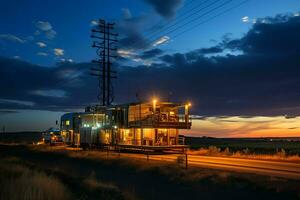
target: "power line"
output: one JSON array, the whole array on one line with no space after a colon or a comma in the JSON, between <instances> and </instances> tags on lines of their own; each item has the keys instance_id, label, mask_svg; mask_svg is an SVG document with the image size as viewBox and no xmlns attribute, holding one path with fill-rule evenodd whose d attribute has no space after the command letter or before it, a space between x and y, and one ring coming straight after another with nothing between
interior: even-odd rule
<instances>
[{"instance_id":1,"label":"power line","mask_svg":"<svg viewBox=\"0 0 300 200\"><path fill-rule=\"evenodd\" d=\"M180 26L175 28L174 29L169 31L166 33L163 34L166 35L167 35L176 31L188 25L193 22L198 20L203 17L225 6L231 2L233 0L229 0L216 7L208 11L201 15L196 18L195 18ZM160 39L163 35L162 35L160 36L151 42L154 42Z\"/></svg>"},{"instance_id":2,"label":"power line","mask_svg":"<svg viewBox=\"0 0 300 200\"><path fill-rule=\"evenodd\" d=\"M207 0L203 2L202 2L186 12L181 15L180 15L175 19L171 21L166 23L165 25L166 25L170 24L171 26L164 27L157 30L154 30L152 34L146 34L144 37L149 35L150 37L148 38L152 38L156 35L164 31L166 31L171 28L180 23L182 22L180 21L184 21L194 15L201 11L206 9L207 8L208 8L216 3L220 1L221 0L217 0L213 2L207 6L204 7L189 15L182 20L181 18L193 11L195 10L209 1L211 0ZM137 41L135 42L126 49L129 49L140 42ZM175 24L171 24L174 20L175 22ZM176 21L177 19L177 23Z\"/></svg>"},{"instance_id":3,"label":"power line","mask_svg":"<svg viewBox=\"0 0 300 200\"><path fill-rule=\"evenodd\" d=\"M205 20L200 23L195 25L191 28L181 32L172 37L173 39L178 37L183 34L196 28L199 26L212 20L227 13L232 10L237 8L241 6L251 0L244 0L244 1L232 7L227 9L222 12L211 17L206 20Z\"/></svg>"},{"instance_id":4,"label":"power line","mask_svg":"<svg viewBox=\"0 0 300 200\"><path fill-rule=\"evenodd\" d=\"M228 12L241 6L251 0L246 0L242 2L219 13L199 23L194 26L175 35L172 39L176 38L185 33L196 28L197 27L214 19ZM210 14L217 10L218 10L230 3L233 0L228 0L220 5L211 9L203 14L197 17L192 19L186 23L171 30L164 34L165 35L173 33L182 28L200 19L205 16ZM160 36L151 42L150 43L150 44L159 39L164 35L160 35ZM132 46L134 45L130 45L130 47ZM216 3L216 0L215 2L212 3ZM135 42L134 44L136 44Z\"/></svg>"},{"instance_id":5,"label":"power line","mask_svg":"<svg viewBox=\"0 0 300 200\"><path fill-rule=\"evenodd\" d=\"M160 25L161 23L165 21L166 20L160 19L162 20L158 20L160 21L154 25L153 25L149 32L147 33L146 32L146 36L148 33L153 34L151 33L157 32L157 29L153 30L151 30L152 29L159 26L158 30L159 29L161 29L166 25L177 19L178 18L175 18L171 19L171 20L167 22L162 25ZM197 1L195 0L189 0L191 1L187 1L186 5L185 3L184 5L180 10L179 12L190 5L191 5L195 2ZM180 17L180 16L181 15L177 16Z\"/></svg>"},{"instance_id":6,"label":"power line","mask_svg":"<svg viewBox=\"0 0 300 200\"><path fill-rule=\"evenodd\" d=\"M211 0L207 0L203 2L202 2L196 6L191 9L186 11L186 12L180 15L176 18L175 18L170 21L169 21L162 26L162 28L152 31L154 32L150 35L152 35L160 31L160 30L168 28L169 23L172 26L171 24L175 21L175 23L187 14L188 14L201 6L207 2ZM201 11L202 10L198 10L197 12Z\"/></svg>"}]
</instances>

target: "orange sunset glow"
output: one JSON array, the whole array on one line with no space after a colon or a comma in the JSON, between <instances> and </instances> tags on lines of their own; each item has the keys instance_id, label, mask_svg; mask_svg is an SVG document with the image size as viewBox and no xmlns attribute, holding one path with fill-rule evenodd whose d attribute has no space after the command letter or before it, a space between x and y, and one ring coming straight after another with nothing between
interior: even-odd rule
<instances>
[{"instance_id":1,"label":"orange sunset glow","mask_svg":"<svg viewBox=\"0 0 300 200\"><path fill-rule=\"evenodd\" d=\"M193 126L191 130L183 131L185 135L196 136L221 137L279 137L300 137L300 117L294 117L292 118L283 116L271 117L243 117L235 116L231 117L210 117L203 119L197 119L193 120Z\"/></svg>"}]
</instances>

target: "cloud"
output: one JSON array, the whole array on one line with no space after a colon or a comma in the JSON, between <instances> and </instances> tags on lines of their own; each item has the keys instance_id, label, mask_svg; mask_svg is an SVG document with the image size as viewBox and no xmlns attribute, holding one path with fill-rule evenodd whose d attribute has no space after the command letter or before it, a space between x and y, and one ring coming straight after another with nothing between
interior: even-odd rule
<instances>
[{"instance_id":1,"label":"cloud","mask_svg":"<svg viewBox=\"0 0 300 200\"><path fill-rule=\"evenodd\" d=\"M53 50L55 55L58 56L63 56L64 54L64 49L58 48L54 48Z\"/></svg>"},{"instance_id":2,"label":"cloud","mask_svg":"<svg viewBox=\"0 0 300 200\"><path fill-rule=\"evenodd\" d=\"M216 46L205 48L203 48L196 50L188 52L186 55L188 58L188 59L192 59L196 58L200 55L206 55L222 53L224 50L222 46L218 45Z\"/></svg>"},{"instance_id":3,"label":"cloud","mask_svg":"<svg viewBox=\"0 0 300 200\"><path fill-rule=\"evenodd\" d=\"M62 98L66 97L66 92L64 90L56 89L52 89L48 90L38 90L30 91L31 94L37 95L45 97L51 97Z\"/></svg>"},{"instance_id":4,"label":"cloud","mask_svg":"<svg viewBox=\"0 0 300 200\"><path fill-rule=\"evenodd\" d=\"M37 55L40 56L48 56L48 53L42 52L38 52Z\"/></svg>"},{"instance_id":5,"label":"cloud","mask_svg":"<svg viewBox=\"0 0 300 200\"><path fill-rule=\"evenodd\" d=\"M22 39L21 38L11 34L0 34L0 40L3 40L16 43L25 43L26 41Z\"/></svg>"},{"instance_id":6,"label":"cloud","mask_svg":"<svg viewBox=\"0 0 300 200\"><path fill-rule=\"evenodd\" d=\"M72 109L84 108L84 106L96 101L97 101L97 80L90 77L89 75L90 63L83 63L79 64L71 63L61 63L57 66L49 67L45 67L18 60L0 57L0 91L0 109L26 109L62 111ZM82 93L81 89L85 90L83 96ZM75 102L74 99L78 99Z\"/></svg>"},{"instance_id":7,"label":"cloud","mask_svg":"<svg viewBox=\"0 0 300 200\"><path fill-rule=\"evenodd\" d=\"M300 19L297 17L289 17L280 15L274 18L258 19L257 23L254 24L252 29L241 39L231 40L225 43L225 48L233 50L238 50L242 51L247 54L260 55L274 55L282 56L288 54L294 54L298 52L298 47L295 45L300 43L300 38L295 36L300 32L300 27L298 26L300 23Z\"/></svg>"},{"instance_id":8,"label":"cloud","mask_svg":"<svg viewBox=\"0 0 300 200\"><path fill-rule=\"evenodd\" d=\"M140 57L143 59L147 59L159 56L160 55L164 52L163 50L156 48L151 50L145 51L144 51Z\"/></svg>"},{"instance_id":9,"label":"cloud","mask_svg":"<svg viewBox=\"0 0 300 200\"><path fill-rule=\"evenodd\" d=\"M138 58L138 54L133 51L134 50L119 49L117 52L120 57L123 58L123 62L125 57L126 60L133 60L137 58Z\"/></svg>"},{"instance_id":10,"label":"cloud","mask_svg":"<svg viewBox=\"0 0 300 200\"><path fill-rule=\"evenodd\" d=\"M119 44L121 49L132 50L137 50L149 48L150 44L144 36L142 32L148 19L148 17L144 16L139 16L137 17L133 17L125 19L120 20L117 24L116 28L116 32L122 33L119 40Z\"/></svg>"},{"instance_id":11,"label":"cloud","mask_svg":"<svg viewBox=\"0 0 300 200\"><path fill-rule=\"evenodd\" d=\"M41 48L43 48L47 46L44 42L37 42L36 44Z\"/></svg>"},{"instance_id":12,"label":"cloud","mask_svg":"<svg viewBox=\"0 0 300 200\"><path fill-rule=\"evenodd\" d=\"M25 101L12 99L0 99L0 104L8 104L6 103L10 104L14 104L28 106L34 106L34 103L29 101Z\"/></svg>"},{"instance_id":13,"label":"cloud","mask_svg":"<svg viewBox=\"0 0 300 200\"><path fill-rule=\"evenodd\" d=\"M243 21L241 22L248 23L249 22L249 18L250 17L246 16L241 19Z\"/></svg>"},{"instance_id":14,"label":"cloud","mask_svg":"<svg viewBox=\"0 0 300 200\"><path fill-rule=\"evenodd\" d=\"M192 109L200 114L211 115L300 115L300 97L298 92L300 83L300 78L296 75L300 73L299 64L300 41L298 34L300 31L300 20L295 17L278 16L274 18L267 19L268 23L257 22L253 26L246 35L239 39L227 39L215 46L210 48L203 48L185 53L167 54L159 57L164 62L158 67L150 66L152 67L142 66L126 71L125 75L120 76L123 82L127 81L127 89L121 88L129 94L134 95L134 92L130 92L131 89L138 91L152 91L163 96L171 91L174 95L171 99L184 101L183 97L191 99L195 104ZM219 53L228 50L232 53L208 57L203 56L212 53ZM121 77L138 77L131 82ZM150 98L151 94L144 92L143 96ZM126 96L126 93L120 91L122 95ZM236 51L243 52L239 54L235 54ZM143 84L143 88L138 86Z\"/></svg>"},{"instance_id":15,"label":"cloud","mask_svg":"<svg viewBox=\"0 0 300 200\"><path fill-rule=\"evenodd\" d=\"M175 16L177 10L183 2L182 0L164 0L163 2L160 0L144 0L144 1L152 6L158 14L167 19L169 19Z\"/></svg>"},{"instance_id":16,"label":"cloud","mask_svg":"<svg viewBox=\"0 0 300 200\"><path fill-rule=\"evenodd\" d=\"M98 21L97 20L93 20L90 22L90 26L97 26L98 25Z\"/></svg>"},{"instance_id":17,"label":"cloud","mask_svg":"<svg viewBox=\"0 0 300 200\"><path fill-rule=\"evenodd\" d=\"M161 37L155 41L153 42L152 46L155 47L166 43L171 39L167 36L163 36Z\"/></svg>"},{"instance_id":18,"label":"cloud","mask_svg":"<svg viewBox=\"0 0 300 200\"><path fill-rule=\"evenodd\" d=\"M20 111L14 110L0 109L0 115L8 114L17 113Z\"/></svg>"},{"instance_id":19,"label":"cloud","mask_svg":"<svg viewBox=\"0 0 300 200\"><path fill-rule=\"evenodd\" d=\"M14 59L20 59L22 57L18 56L13 56Z\"/></svg>"},{"instance_id":20,"label":"cloud","mask_svg":"<svg viewBox=\"0 0 300 200\"><path fill-rule=\"evenodd\" d=\"M42 33L44 34L46 38L51 39L55 38L56 34L57 34L56 31L55 31L50 23L46 21L37 21L39 22L35 22L37 23L35 24L38 29L35 33L35 35L40 35Z\"/></svg>"},{"instance_id":21,"label":"cloud","mask_svg":"<svg viewBox=\"0 0 300 200\"><path fill-rule=\"evenodd\" d=\"M129 9L127 8L122 8L122 12L123 16L124 19L128 19L132 18L132 15Z\"/></svg>"},{"instance_id":22,"label":"cloud","mask_svg":"<svg viewBox=\"0 0 300 200\"><path fill-rule=\"evenodd\" d=\"M142 64L135 67L125 65L125 61L115 63L114 67L118 72L118 79L114 80L116 103L120 103L136 101L136 93L145 101L156 95L162 100L168 99L178 102L185 102L189 100L193 103L192 113L204 116L273 116L277 115L288 116L300 116L300 80L299 76L300 72L300 40L298 36L300 31L300 17L277 17L268 19L269 23L260 23L260 19L242 38L226 38L215 46L193 50L188 52L168 54L157 49L145 51L139 54L126 50L120 53L137 59L154 60L149 66ZM42 67L16 59L0 58L0 99L7 99L30 102L34 102L34 106L28 106L20 104L14 104L7 102L0 104L0 109L18 109L22 108L35 109L62 110L80 108L97 101L98 90L97 85L97 80L88 76L91 63L61 63L57 66L51 67ZM67 95L63 98L55 97L51 98L30 93L36 90L40 91L59 90L65 91ZM234 51L240 51L240 54L235 54Z\"/></svg>"},{"instance_id":23,"label":"cloud","mask_svg":"<svg viewBox=\"0 0 300 200\"><path fill-rule=\"evenodd\" d=\"M118 60L119 64L120 62L124 65L126 63L127 63L133 67L136 66L143 64L142 65L150 66L152 64L157 60L159 55L163 54L164 51L160 49L156 48L154 49L143 51L137 52L133 50L119 49L117 52L121 59Z\"/></svg>"},{"instance_id":24,"label":"cloud","mask_svg":"<svg viewBox=\"0 0 300 200\"><path fill-rule=\"evenodd\" d=\"M41 33L41 31L37 30L34 32L34 35L40 35Z\"/></svg>"},{"instance_id":25,"label":"cloud","mask_svg":"<svg viewBox=\"0 0 300 200\"><path fill-rule=\"evenodd\" d=\"M43 31L47 31L52 30L52 27L50 23L45 21L39 21L36 23L36 27L41 30Z\"/></svg>"},{"instance_id":26,"label":"cloud","mask_svg":"<svg viewBox=\"0 0 300 200\"><path fill-rule=\"evenodd\" d=\"M282 116L272 117L253 117L245 119L241 117L235 116L234 117L228 116L220 117L207 117L203 120L193 119L193 129L189 130L183 130L183 133L187 135L196 136L225 137L230 137L234 138L247 137L247 138L252 137L284 137L282 136L291 137L298 137L298 130L299 118L293 119L286 119Z\"/></svg>"},{"instance_id":27,"label":"cloud","mask_svg":"<svg viewBox=\"0 0 300 200\"><path fill-rule=\"evenodd\" d=\"M73 59L67 59L63 58L62 57L61 62L66 63L72 63L73 61Z\"/></svg>"},{"instance_id":28,"label":"cloud","mask_svg":"<svg viewBox=\"0 0 300 200\"><path fill-rule=\"evenodd\" d=\"M52 39L55 38L56 34L57 34L56 31L52 30L45 32L45 34L48 39Z\"/></svg>"}]
</instances>

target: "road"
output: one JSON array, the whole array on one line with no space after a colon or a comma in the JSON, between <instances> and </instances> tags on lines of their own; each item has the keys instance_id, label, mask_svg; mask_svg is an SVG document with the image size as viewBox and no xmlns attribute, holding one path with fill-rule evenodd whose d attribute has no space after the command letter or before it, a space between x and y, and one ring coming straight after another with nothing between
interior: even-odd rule
<instances>
[{"instance_id":1,"label":"road","mask_svg":"<svg viewBox=\"0 0 300 200\"><path fill-rule=\"evenodd\" d=\"M298 180L300 180L300 163L295 163L278 161L274 161L258 160L237 158L223 157L204 156L192 155L188 155L188 166L217 169L247 173L252 173L264 175L280 177ZM168 162L176 162L178 157L183 155L176 155L172 154L170 155L150 155L148 160L152 160ZM146 159L147 157L146 155L136 154L123 154L120 156L124 156L141 159ZM182 164L184 165L184 161Z\"/></svg>"},{"instance_id":2,"label":"road","mask_svg":"<svg viewBox=\"0 0 300 200\"><path fill-rule=\"evenodd\" d=\"M280 161L257 160L240 158L224 157L207 156L193 155L188 154L188 166L199 167L204 168L217 169L231 171L243 173L251 173L270 176L279 177L297 180L300 180L300 163L296 163ZM149 155L148 159L151 160L166 162L171 162L175 163L181 155L185 158L185 155L181 154L167 154L165 155ZM147 160L147 155L143 154L127 153L121 153L119 156L124 157ZM119 155L115 151L114 153L110 152L109 155ZM186 162L182 162L183 167Z\"/></svg>"}]
</instances>

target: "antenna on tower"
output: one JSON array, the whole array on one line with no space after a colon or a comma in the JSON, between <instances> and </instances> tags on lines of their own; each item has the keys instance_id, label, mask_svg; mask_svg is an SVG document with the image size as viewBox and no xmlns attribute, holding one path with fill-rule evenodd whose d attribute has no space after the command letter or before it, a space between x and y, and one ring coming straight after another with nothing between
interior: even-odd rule
<instances>
[{"instance_id":1,"label":"antenna on tower","mask_svg":"<svg viewBox=\"0 0 300 200\"><path fill-rule=\"evenodd\" d=\"M98 85L99 89L99 93L98 98L102 106L106 106L111 105L114 99L113 88L112 81L111 80L116 78L116 71L112 71L112 60L118 58L116 53L117 49L116 44L118 42L117 38L118 34L113 33L115 23L108 23L102 19L98 19L96 25L92 29L91 37L93 40L92 47L96 49L96 51L98 58L91 61L96 67L91 67L91 75L98 77L99 83Z\"/></svg>"}]
</instances>

